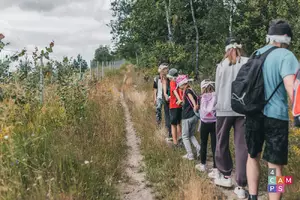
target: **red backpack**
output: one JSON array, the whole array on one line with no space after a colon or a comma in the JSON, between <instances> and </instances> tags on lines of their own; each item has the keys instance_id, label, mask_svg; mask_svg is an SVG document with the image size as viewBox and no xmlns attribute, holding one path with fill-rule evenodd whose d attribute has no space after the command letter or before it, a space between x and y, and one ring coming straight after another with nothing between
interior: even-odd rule
<instances>
[{"instance_id":1,"label":"red backpack","mask_svg":"<svg viewBox=\"0 0 300 200\"><path fill-rule=\"evenodd\" d=\"M294 85L294 91L293 104L292 113L294 117L295 125L296 127L300 127L300 71L299 69L295 76Z\"/></svg>"}]
</instances>

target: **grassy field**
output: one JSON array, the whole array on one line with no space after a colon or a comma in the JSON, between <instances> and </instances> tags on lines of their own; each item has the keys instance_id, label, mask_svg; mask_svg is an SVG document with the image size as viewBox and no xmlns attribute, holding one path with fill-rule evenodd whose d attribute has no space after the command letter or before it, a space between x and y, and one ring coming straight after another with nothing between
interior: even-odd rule
<instances>
[{"instance_id":1,"label":"grassy field","mask_svg":"<svg viewBox=\"0 0 300 200\"><path fill-rule=\"evenodd\" d=\"M189 199L193 200L200 199L222 199L220 191L208 181L206 175L194 171L194 163L184 161L181 157L185 151L175 151L166 145L164 138L166 135L165 130L157 130L155 123L155 111L152 98L152 78L148 83L143 80L143 72L138 71L133 75L132 86L126 92L127 100L130 106L135 126L142 140L141 145L146 165L144 170L147 172L147 178L151 181L159 199ZM300 171L300 130L291 128L290 139L289 165L284 170L284 174L293 177L293 184L288 186L284 195L284 199L289 200L296 200L300 199L300 177L298 171ZM266 192L268 183L267 172L268 171L266 162L261 161L261 172L260 191ZM233 137L231 137L231 152L234 152ZM196 85L196 90L200 89Z\"/></svg>"},{"instance_id":2,"label":"grassy field","mask_svg":"<svg viewBox=\"0 0 300 200\"><path fill-rule=\"evenodd\" d=\"M116 183L122 177L122 161L126 153L125 138L125 128L123 110L117 97L113 92L112 81L119 84L119 79L115 73L113 78L105 79L99 83L93 84L81 83L84 85L68 87L63 96L59 96L60 92L56 86L52 85L46 88L45 102L42 107L28 103L24 105L17 104L11 99L4 100L0 105L1 130L0 137L0 199L11 200L20 199L24 200L57 199L65 200L86 199L119 199ZM79 87L86 87L85 91Z\"/></svg>"}]
</instances>

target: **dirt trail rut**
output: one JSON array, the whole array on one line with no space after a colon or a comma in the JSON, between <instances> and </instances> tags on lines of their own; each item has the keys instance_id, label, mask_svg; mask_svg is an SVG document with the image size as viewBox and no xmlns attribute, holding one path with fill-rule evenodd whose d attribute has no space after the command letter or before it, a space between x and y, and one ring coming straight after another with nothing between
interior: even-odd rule
<instances>
[{"instance_id":1,"label":"dirt trail rut","mask_svg":"<svg viewBox=\"0 0 300 200\"><path fill-rule=\"evenodd\" d=\"M128 107L125 101L123 93L121 93L120 96L121 101L125 114L127 136L127 146L129 147L127 160L126 161L126 176L128 177L128 181L120 184L121 199L126 200L154 200L152 193L151 188L147 187L147 184L145 178L145 173L141 172L141 168L143 165L142 156L140 152L139 145L140 141L135 132Z\"/></svg>"}]
</instances>

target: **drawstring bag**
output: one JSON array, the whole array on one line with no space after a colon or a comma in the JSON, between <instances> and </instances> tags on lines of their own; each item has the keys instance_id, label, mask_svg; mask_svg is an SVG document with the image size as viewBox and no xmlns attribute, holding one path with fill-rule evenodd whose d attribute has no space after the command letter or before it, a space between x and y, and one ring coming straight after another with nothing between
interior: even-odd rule
<instances>
[{"instance_id":1,"label":"drawstring bag","mask_svg":"<svg viewBox=\"0 0 300 200\"><path fill-rule=\"evenodd\" d=\"M294 84L294 88L293 103L292 113L294 117L294 124L296 127L300 127L300 71L299 69L295 76Z\"/></svg>"}]
</instances>

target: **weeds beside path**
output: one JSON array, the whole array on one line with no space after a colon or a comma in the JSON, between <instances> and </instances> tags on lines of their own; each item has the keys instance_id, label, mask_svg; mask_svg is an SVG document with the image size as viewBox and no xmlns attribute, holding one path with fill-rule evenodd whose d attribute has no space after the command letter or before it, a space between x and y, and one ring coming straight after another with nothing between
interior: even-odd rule
<instances>
[{"instance_id":1,"label":"weeds beside path","mask_svg":"<svg viewBox=\"0 0 300 200\"><path fill-rule=\"evenodd\" d=\"M4 126L10 125L10 129L6 129L7 141L0 136L0 199L11 200L39 200L43 199L56 200L74 200L93 199L114 200L119 198L116 183L120 179L123 170L122 161L126 153L124 113L118 98L110 98L114 95L111 90L112 79L88 86L89 94L85 95L79 86L68 86L61 98L55 85L45 89L47 95L42 108L33 104L20 105L15 103L12 99L0 103L1 110L0 117L6 120Z\"/></svg>"}]
</instances>

